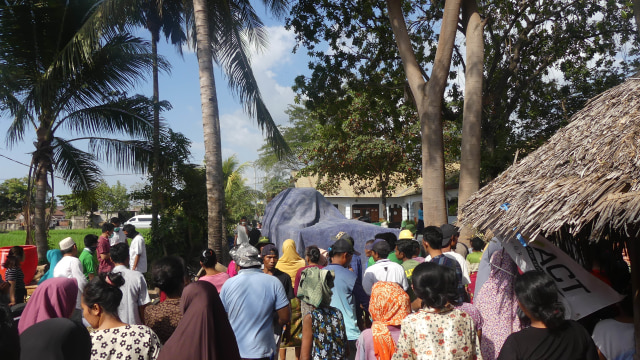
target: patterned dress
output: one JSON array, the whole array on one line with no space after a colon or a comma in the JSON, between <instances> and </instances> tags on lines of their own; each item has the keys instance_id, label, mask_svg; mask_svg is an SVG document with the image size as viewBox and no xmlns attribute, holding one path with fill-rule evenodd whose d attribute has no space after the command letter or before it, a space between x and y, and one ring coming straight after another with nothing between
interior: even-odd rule
<instances>
[{"instance_id":1,"label":"patterned dress","mask_svg":"<svg viewBox=\"0 0 640 360\"><path fill-rule=\"evenodd\" d=\"M479 341L474 323L469 315L458 309L450 309L439 312L433 309L426 308L408 316L402 321L400 337L396 346L396 351L392 358L393 360L412 359L424 360L429 359L455 360L462 359L481 359L479 347Z\"/></svg>"},{"instance_id":2,"label":"patterned dress","mask_svg":"<svg viewBox=\"0 0 640 360\"><path fill-rule=\"evenodd\" d=\"M127 325L119 327L91 332L92 345L91 356L91 360L156 360L160 351L161 345L160 341L156 334L148 327L143 325Z\"/></svg>"},{"instance_id":3,"label":"patterned dress","mask_svg":"<svg viewBox=\"0 0 640 360\"><path fill-rule=\"evenodd\" d=\"M180 298L176 299L167 299L157 305L147 306L145 309L145 324L149 327L156 333L163 344L167 341L177 327L183 315L180 306Z\"/></svg>"},{"instance_id":4,"label":"patterned dress","mask_svg":"<svg viewBox=\"0 0 640 360\"><path fill-rule=\"evenodd\" d=\"M344 321L342 314L337 308L330 307L318 308L311 312L313 339L311 358L314 360L341 360L346 359L347 338Z\"/></svg>"}]
</instances>

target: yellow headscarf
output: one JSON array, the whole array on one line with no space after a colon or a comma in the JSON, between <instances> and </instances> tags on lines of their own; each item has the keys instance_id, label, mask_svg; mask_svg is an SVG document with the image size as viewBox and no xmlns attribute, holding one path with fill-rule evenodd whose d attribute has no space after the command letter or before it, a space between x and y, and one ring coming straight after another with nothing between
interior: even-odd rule
<instances>
[{"instance_id":1,"label":"yellow headscarf","mask_svg":"<svg viewBox=\"0 0 640 360\"><path fill-rule=\"evenodd\" d=\"M293 285L298 270L306 265L305 260L300 257L297 252L294 240L288 239L284 241L282 248L282 255L278 261L276 268L281 271L288 274L291 278Z\"/></svg>"}]
</instances>

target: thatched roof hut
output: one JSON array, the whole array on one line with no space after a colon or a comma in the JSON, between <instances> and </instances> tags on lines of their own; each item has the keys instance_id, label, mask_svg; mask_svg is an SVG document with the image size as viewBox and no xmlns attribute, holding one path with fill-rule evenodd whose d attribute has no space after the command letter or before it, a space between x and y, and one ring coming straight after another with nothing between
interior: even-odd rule
<instances>
[{"instance_id":1,"label":"thatched roof hut","mask_svg":"<svg viewBox=\"0 0 640 360\"><path fill-rule=\"evenodd\" d=\"M640 137L640 77L632 77L622 84L609 90L590 100L583 109L574 115L567 126L559 130L547 143L507 170L472 196L459 211L459 219L464 223L483 230L505 231L516 228L528 238L532 238L539 233L548 235L559 232L562 228L572 236L585 231L592 237L597 237L607 228L616 230L635 238L640 232ZM507 213L499 208L504 203L511 204Z\"/></svg>"},{"instance_id":2,"label":"thatched roof hut","mask_svg":"<svg viewBox=\"0 0 640 360\"><path fill-rule=\"evenodd\" d=\"M471 197L459 211L459 220L466 224L484 230L490 229L507 239L511 239L515 228L528 239L534 239L537 234L549 236L567 235L574 238L616 238L625 242L629 246L631 262L635 326L636 358L640 358L640 243L638 239L640 232L640 74L636 74L625 82L591 99L584 108L573 116L567 126L557 132L547 143L507 170ZM508 211L502 210L500 205L510 203Z\"/></svg>"}]
</instances>

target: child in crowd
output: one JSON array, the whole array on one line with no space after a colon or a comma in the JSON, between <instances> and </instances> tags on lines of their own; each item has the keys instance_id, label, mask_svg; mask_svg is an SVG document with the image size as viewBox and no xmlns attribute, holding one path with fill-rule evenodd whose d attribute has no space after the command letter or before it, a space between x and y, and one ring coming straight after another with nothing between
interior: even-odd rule
<instances>
[{"instance_id":1,"label":"child in crowd","mask_svg":"<svg viewBox=\"0 0 640 360\"><path fill-rule=\"evenodd\" d=\"M470 276L470 282L468 287L468 291L470 295L472 304L475 290L475 286L479 267L480 263L482 257L485 244L483 240L478 237L474 237L471 241L472 251L466 258Z\"/></svg>"},{"instance_id":2,"label":"child in crowd","mask_svg":"<svg viewBox=\"0 0 640 360\"><path fill-rule=\"evenodd\" d=\"M5 279L10 285L9 295L10 299L9 306L24 303L26 293L26 289L24 281L24 274L20 265L23 260L24 262L24 250L19 246L15 246L11 248L9 253L5 260L3 266L6 270L5 275Z\"/></svg>"}]
</instances>

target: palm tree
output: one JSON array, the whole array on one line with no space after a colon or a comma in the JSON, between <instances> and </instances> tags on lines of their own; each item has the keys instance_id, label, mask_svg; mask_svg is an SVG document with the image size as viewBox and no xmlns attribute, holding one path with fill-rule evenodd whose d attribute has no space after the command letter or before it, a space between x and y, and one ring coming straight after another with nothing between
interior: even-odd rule
<instances>
[{"instance_id":1,"label":"palm tree","mask_svg":"<svg viewBox=\"0 0 640 360\"><path fill-rule=\"evenodd\" d=\"M160 116L158 55L157 46L162 31L166 39L176 46L177 51L182 55L182 46L186 41L186 35L183 27L184 23L183 18L184 10L182 1L168 0L143 0L134 2L133 10L128 16L133 23L141 25L151 33L151 46L154 62L152 70L153 78L153 101L154 105L153 122L154 129L153 136L153 157L151 203L152 217L152 229L156 229L158 223L159 203L158 182L160 178L160 167L156 164L160 164ZM156 231L152 231L152 236L157 239Z\"/></svg>"},{"instance_id":2,"label":"palm tree","mask_svg":"<svg viewBox=\"0 0 640 360\"><path fill-rule=\"evenodd\" d=\"M89 192L99 184L101 172L97 162L102 161L110 162L120 169L145 170L152 154L148 142L153 132L152 115L153 103L144 96L127 96L122 91L134 85L142 72L151 68L153 62L147 43L124 32L109 31L105 29L90 31L87 23L95 9L97 0L7 0L0 7L0 107L14 119L7 132L7 144L12 145L23 140L29 128L35 130L36 141L32 161L35 190L35 238L40 259L46 259L47 243L47 225L45 221L45 201L49 175L55 173L67 183L75 193ZM62 130L74 138L66 139L58 136ZM87 151L77 147L77 142L87 145ZM161 61L160 66L167 66Z\"/></svg>"},{"instance_id":3,"label":"palm tree","mask_svg":"<svg viewBox=\"0 0 640 360\"><path fill-rule=\"evenodd\" d=\"M242 175L245 169L249 166L248 162L240 164L235 154L224 160L222 165L225 202L225 221L235 224L241 217L250 213L254 207L252 203L256 198L256 191L246 184L247 180Z\"/></svg>"},{"instance_id":4,"label":"palm tree","mask_svg":"<svg viewBox=\"0 0 640 360\"><path fill-rule=\"evenodd\" d=\"M91 20L92 26L96 28L113 28L128 29L134 26L141 26L151 33L151 53L153 58L152 75L153 94L152 99L154 104L153 115L153 155L151 183L151 195L152 229L157 229L160 198L158 188L162 170L156 164L161 163L160 122L159 72L157 47L161 34L176 47L177 51L182 55L182 47L187 39L184 29L184 2L176 0L101 0L97 10ZM152 237L157 240L158 231L152 231Z\"/></svg>"},{"instance_id":5,"label":"palm tree","mask_svg":"<svg viewBox=\"0 0 640 360\"><path fill-rule=\"evenodd\" d=\"M213 68L213 61L223 68L227 76L230 88L236 93L250 116L254 116L262 130L266 132L268 142L277 149L279 156L289 151L288 147L265 105L252 72L247 52L250 45L264 45L266 40L265 28L248 0L223 1L219 0L193 0L193 12L186 15L187 22L195 35L199 68L205 149L206 175L208 207L208 242L210 247L215 250L218 256L222 256L224 197L219 115ZM268 9L277 16L283 15L287 8L287 2L283 0L262 0Z\"/></svg>"}]
</instances>

